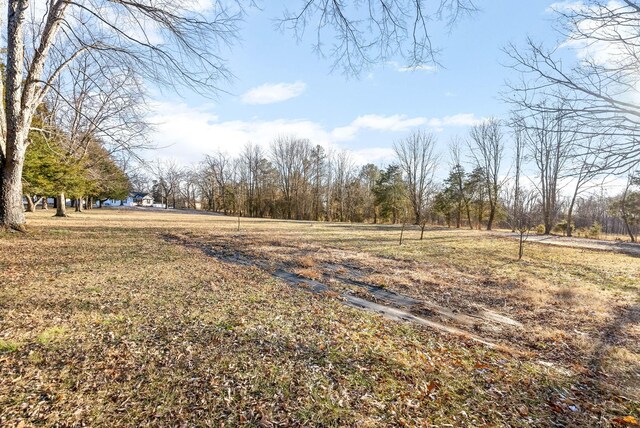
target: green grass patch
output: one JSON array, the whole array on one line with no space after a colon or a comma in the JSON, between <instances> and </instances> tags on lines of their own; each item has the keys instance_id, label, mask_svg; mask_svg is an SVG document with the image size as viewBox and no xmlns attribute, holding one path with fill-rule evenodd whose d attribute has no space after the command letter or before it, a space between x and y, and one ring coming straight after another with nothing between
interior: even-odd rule
<instances>
[{"instance_id":1,"label":"green grass patch","mask_svg":"<svg viewBox=\"0 0 640 428\"><path fill-rule=\"evenodd\" d=\"M38 333L37 339L38 343L44 345L48 345L54 342L60 341L65 337L66 333L66 329L58 326L48 328L39 334Z\"/></svg>"},{"instance_id":2,"label":"green grass patch","mask_svg":"<svg viewBox=\"0 0 640 428\"><path fill-rule=\"evenodd\" d=\"M21 345L19 342L11 340L0 339L0 354L5 353L9 353L17 351L20 347Z\"/></svg>"}]
</instances>

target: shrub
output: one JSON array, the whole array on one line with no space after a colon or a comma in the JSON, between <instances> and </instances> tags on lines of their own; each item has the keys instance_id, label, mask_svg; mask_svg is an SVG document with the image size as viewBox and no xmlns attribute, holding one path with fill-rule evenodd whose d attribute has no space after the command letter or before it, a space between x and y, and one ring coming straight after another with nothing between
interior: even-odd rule
<instances>
[{"instance_id":1,"label":"shrub","mask_svg":"<svg viewBox=\"0 0 640 428\"><path fill-rule=\"evenodd\" d=\"M552 230L553 232L557 233L561 233L564 235L566 235L569 226L566 220L563 220L555 225Z\"/></svg>"},{"instance_id":2,"label":"shrub","mask_svg":"<svg viewBox=\"0 0 640 428\"><path fill-rule=\"evenodd\" d=\"M543 224L539 224L536 228L536 233L539 234L544 234L545 232L545 225Z\"/></svg>"},{"instance_id":3,"label":"shrub","mask_svg":"<svg viewBox=\"0 0 640 428\"><path fill-rule=\"evenodd\" d=\"M588 232L588 236L591 238L599 238L602 231L602 227L600 223L596 222L589 228Z\"/></svg>"},{"instance_id":4,"label":"shrub","mask_svg":"<svg viewBox=\"0 0 640 428\"><path fill-rule=\"evenodd\" d=\"M574 235L574 236L581 237L588 237L589 235L589 229L587 228L579 228L575 230Z\"/></svg>"}]
</instances>

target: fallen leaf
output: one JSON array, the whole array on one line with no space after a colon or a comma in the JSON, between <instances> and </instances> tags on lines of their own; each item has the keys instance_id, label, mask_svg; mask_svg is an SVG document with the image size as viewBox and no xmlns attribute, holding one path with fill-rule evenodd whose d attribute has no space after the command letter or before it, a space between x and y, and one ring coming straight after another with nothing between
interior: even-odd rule
<instances>
[{"instance_id":1,"label":"fallen leaf","mask_svg":"<svg viewBox=\"0 0 640 428\"><path fill-rule=\"evenodd\" d=\"M629 415L621 418L614 418L613 421L619 424L623 424L633 426L640 426L637 419L633 416Z\"/></svg>"}]
</instances>

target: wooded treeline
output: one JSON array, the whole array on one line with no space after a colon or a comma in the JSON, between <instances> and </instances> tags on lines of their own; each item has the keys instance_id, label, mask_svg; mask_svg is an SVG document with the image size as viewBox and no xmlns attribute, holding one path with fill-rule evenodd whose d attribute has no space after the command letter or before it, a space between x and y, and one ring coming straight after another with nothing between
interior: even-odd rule
<instances>
[{"instance_id":1,"label":"wooded treeline","mask_svg":"<svg viewBox=\"0 0 640 428\"><path fill-rule=\"evenodd\" d=\"M395 160L387 166L357 164L348 151L329 151L302 138L283 136L274 140L267 149L249 142L237 157L220 152L206 156L201 162L186 168L172 161L157 162L150 167L146 186L153 192L155 200L177 208L203 209L238 216L321 221L387 223L439 224L461 228L502 228L572 235L576 231L594 237L601 233L629 234L635 241L640 211L638 200L638 179L631 175L625 190L615 196L607 194L604 184L612 178L612 171L597 163L597 159L575 153L573 133L568 133L569 122L562 120L563 127L551 120L546 129L539 124L530 127L519 120L506 123L491 118L472 127L467 136L450 141L448 152L436 154L437 139L433 134L417 131L394 143ZM507 152L507 145L516 148ZM446 177L438 182L436 176Z\"/></svg>"}]
</instances>

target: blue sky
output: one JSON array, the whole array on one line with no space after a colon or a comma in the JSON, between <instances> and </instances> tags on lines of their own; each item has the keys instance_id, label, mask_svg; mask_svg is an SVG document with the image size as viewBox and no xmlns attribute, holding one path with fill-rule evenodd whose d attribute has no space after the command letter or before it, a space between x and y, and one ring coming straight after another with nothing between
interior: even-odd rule
<instances>
[{"instance_id":1,"label":"blue sky","mask_svg":"<svg viewBox=\"0 0 640 428\"><path fill-rule=\"evenodd\" d=\"M495 0L481 4L482 10L475 16L462 21L449 33L440 31L433 34L436 43L442 50L439 60L442 66L436 69L405 71L401 60L377 65L357 78L348 78L338 72L331 73L332 60L320 57L312 51L311 40L297 41L291 33L275 30L273 19L281 15L282 5L271 4L250 12L243 26L242 39L228 55L229 66L236 78L222 87L230 93L220 93L213 99L182 91L180 95L169 93L154 93L151 117L158 125L153 138L164 149L154 152L153 156L172 157L183 163L192 163L218 150L236 154L248 140L268 148L270 141L280 134L294 134L331 149L351 151L355 162L385 164L392 160L391 144L417 128L429 129L438 136L440 149L444 154L452 135L467 136L469 125L488 116L505 117L509 108L497 97L511 71L502 65L508 61L501 49L509 42L522 43L528 34L537 40L555 43L557 38L552 28L552 13L546 12L552 1Z\"/></svg>"}]
</instances>

